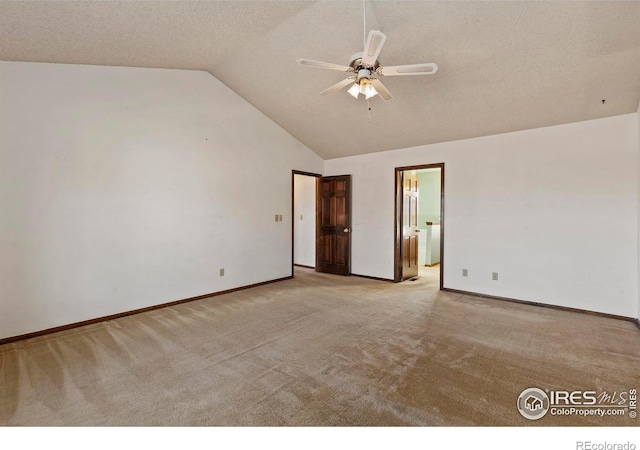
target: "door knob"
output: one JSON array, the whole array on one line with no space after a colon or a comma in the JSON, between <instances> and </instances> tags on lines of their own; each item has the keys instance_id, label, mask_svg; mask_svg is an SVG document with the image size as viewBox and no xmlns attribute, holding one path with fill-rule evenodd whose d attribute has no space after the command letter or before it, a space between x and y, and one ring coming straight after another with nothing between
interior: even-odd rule
<instances>
[{"instance_id":1,"label":"door knob","mask_svg":"<svg viewBox=\"0 0 640 450\"><path fill-rule=\"evenodd\" d=\"M343 232L348 233L350 232L350 229L349 228L345 228L344 227Z\"/></svg>"},{"instance_id":2,"label":"door knob","mask_svg":"<svg viewBox=\"0 0 640 450\"><path fill-rule=\"evenodd\" d=\"M418 233L420 232L420 229L416 229L415 232Z\"/></svg>"}]
</instances>

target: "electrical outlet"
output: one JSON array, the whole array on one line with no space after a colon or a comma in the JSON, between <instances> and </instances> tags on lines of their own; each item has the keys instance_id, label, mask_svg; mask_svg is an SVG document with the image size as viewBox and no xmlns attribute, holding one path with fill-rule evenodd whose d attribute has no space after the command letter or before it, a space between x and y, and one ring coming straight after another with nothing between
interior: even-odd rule
<instances>
[{"instance_id":1,"label":"electrical outlet","mask_svg":"<svg viewBox=\"0 0 640 450\"><path fill-rule=\"evenodd\" d=\"M462 269L462 275L463 277L467 277L468 275L468 269Z\"/></svg>"},{"instance_id":2,"label":"electrical outlet","mask_svg":"<svg viewBox=\"0 0 640 450\"><path fill-rule=\"evenodd\" d=\"M498 281L498 272L492 272L492 280L496 281L497 279Z\"/></svg>"},{"instance_id":3,"label":"electrical outlet","mask_svg":"<svg viewBox=\"0 0 640 450\"><path fill-rule=\"evenodd\" d=\"M220 277L224 276L225 272L225 269L224 268L220 268L219 271L219 276L222 276Z\"/></svg>"}]
</instances>

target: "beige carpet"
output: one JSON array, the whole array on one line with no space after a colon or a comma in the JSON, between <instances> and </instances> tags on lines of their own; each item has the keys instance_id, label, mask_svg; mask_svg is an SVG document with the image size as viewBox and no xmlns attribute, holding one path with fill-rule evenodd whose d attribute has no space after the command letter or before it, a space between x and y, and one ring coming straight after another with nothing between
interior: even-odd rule
<instances>
[{"instance_id":1,"label":"beige carpet","mask_svg":"<svg viewBox=\"0 0 640 450\"><path fill-rule=\"evenodd\" d=\"M297 268L295 279L19 342L0 347L0 425L308 425L373 426L418 425L640 425L640 420L626 417L544 417L536 422L524 419L515 408L518 396L524 388L621 391L640 387L640 332L631 322L438 292L437 267L423 273L418 281L394 284L354 277L339 277Z\"/></svg>"}]
</instances>

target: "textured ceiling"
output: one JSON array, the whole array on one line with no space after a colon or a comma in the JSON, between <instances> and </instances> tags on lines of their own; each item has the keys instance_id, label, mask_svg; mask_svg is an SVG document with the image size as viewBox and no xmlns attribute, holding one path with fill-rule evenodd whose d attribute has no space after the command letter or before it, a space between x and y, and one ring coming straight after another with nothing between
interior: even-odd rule
<instances>
[{"instance_id":1,"label":"textured ceiling","mask_svg":"<svg viewBox=\"0 0 640 450\"><path fill-rule=\"evenodd\" d=\"M324 97L317 94L348 75L299 65L294 61L302 57L348 65L350 56L363 48L363 16L362 1L110 1L0 1L0 60L207 70L325 159L500 133L636 112L640 98L640 2L552 1L437 1L367 1L367 29L379 29L388 36L379 58L382 66L435 61L440 68L436 75L381 78L395 98L387 102L374 97L370 122L365 100L355 100L344 91Z\"/></svg>"}]
</instances>

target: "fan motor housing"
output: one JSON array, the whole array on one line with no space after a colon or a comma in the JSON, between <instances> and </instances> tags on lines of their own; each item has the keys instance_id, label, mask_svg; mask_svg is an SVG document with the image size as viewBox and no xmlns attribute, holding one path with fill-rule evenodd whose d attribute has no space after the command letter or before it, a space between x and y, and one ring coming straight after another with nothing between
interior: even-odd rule
<instances>
[{"instance_id":1,"label":"fan motor housing","mask_svg":"<svg viewBox=\"0 0 640 450\"><path fill-rule=\"evenodd\" d=\"M375 61L374 65L371 66L362 64L362 60L363 52L358 52L353 54L350 59L351 61L349 65L353 68L356 73L359 73L361 69L366 69L371 72L375 72L380 66L379 61ZM360 78L360 75L357 77Z\"/></svg>"}]
</instances>

